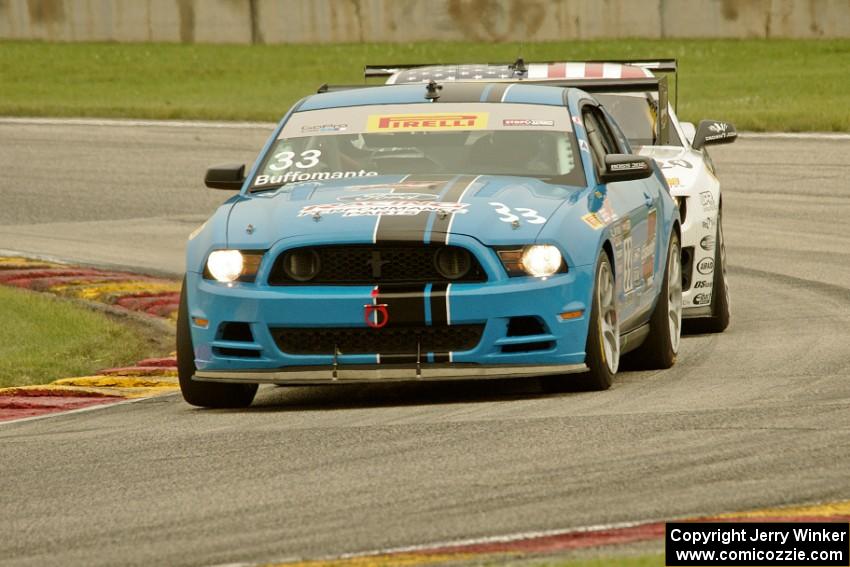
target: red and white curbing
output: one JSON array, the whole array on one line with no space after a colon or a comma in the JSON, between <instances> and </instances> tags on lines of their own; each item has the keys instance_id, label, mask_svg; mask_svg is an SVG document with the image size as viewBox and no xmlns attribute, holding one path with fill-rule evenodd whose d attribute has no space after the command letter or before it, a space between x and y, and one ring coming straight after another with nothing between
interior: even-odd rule
<instances>
[{"instance_id":1,"label":"red and white curbing","mask_svg":"<svg viewBox=\"0 0 850 567\"><path fill-rule=\"evenodd\" d=\"M122 272L72 266L56 262L36 260L18 257L0 257L0 284L58 295L120 310L138 313L157 321L175 319L179 303L179 282ZM92 376L60 379L44 385L12 387L0 389L0 423L33 418L64 412L75 411L178 391L176 360L170 357L143 360L130 367L105 369Z\"/></svg>"}]
</instances>

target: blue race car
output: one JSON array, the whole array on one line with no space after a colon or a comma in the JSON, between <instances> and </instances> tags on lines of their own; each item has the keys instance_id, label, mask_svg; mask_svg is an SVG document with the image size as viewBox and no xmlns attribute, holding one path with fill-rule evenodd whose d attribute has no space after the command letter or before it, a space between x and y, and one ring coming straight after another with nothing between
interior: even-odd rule
<instances>
[{"instance_id":1,"label":"blue race car","mask_svg":"<svg viewBox=\"0 0 850 567\"><path fill-rule=\"evenodd\" d=\"M205 177L207 187L240 190L190 237L177 332L179 379L184 398L191 404L209 407L243 407L251 404L259 383L308 384L545 376L544 387L555 391L580 380L586 388L608 389L625 353L645 368L667 368L675 362L680 337L682 288L679 213L659 168L652 159L634 155L618 126L590 95L578 89L524 84L433 82L426 84L323 89L297 103L281 121L246 177L244 165L211 168Z\"/></svg>"}]
</instances>

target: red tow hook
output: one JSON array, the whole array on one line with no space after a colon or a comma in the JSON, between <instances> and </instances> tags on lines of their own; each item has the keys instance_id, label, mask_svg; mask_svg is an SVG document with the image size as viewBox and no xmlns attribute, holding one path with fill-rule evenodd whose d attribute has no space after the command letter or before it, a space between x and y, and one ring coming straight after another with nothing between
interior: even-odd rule
<instances>
[{"instance_id":1,"label":"red tow hook","mask_svg":"<svg viewBox=\"0 0 850 567\"><path fill-rule=\"evenodd\" d=\"M382 328L389 322L388 305L386 304L380 304L376 303L379 292L377 286L372 292L373 303L364 305L364 319L367 325L372 328Z\"/></svg>"}]
</instances>

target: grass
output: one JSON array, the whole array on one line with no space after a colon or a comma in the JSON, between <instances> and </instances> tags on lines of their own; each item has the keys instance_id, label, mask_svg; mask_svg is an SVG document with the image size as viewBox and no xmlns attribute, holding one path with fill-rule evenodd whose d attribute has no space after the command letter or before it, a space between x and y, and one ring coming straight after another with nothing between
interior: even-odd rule
<instances>
[{"instance_id":1,"label":"grass","mask_svg":"<svg viewBox=\"0 0 850 567\"><path fill-rule=\"evenodd\" d=\"M47 383L58 378L84 376L105 368L130 364L148 356L163 355L162 340L140 325L131 325L119 323L102 314L88 310L71 302L47 295L0 286L0 383L0 387Z\"/></svg>"},{"instance_id":2,"label":"grass","mask_svg":"<svg viewBox=\"0 0 850 567\"><path fill-rule=\"evenodd\" d=\"M739 129L762 131L850 131L850 89L846 88L850 40L623 40L613 41L554 42L530 44L451 43L298 45L210 45L0 42L0 76L4 77L0 114L23 116L83 116L277 121L291 104L323 83L345 84L362 82L361 70L364 63L512 61L520 53L526 60L673 57L680 59L680 117L686 120L717 118L733 121Z\"/></svg>"}]
</instances>

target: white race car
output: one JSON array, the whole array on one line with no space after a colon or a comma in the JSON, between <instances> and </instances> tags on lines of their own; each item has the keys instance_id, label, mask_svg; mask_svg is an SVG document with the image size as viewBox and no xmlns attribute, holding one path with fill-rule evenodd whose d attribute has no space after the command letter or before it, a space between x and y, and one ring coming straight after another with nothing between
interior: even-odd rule
<instances>
[{"instance_id":1,"label":"white race car","mask_svg":"<svg viewBox=\"0 0 850 567\"><path fill-rule=\"evenodd\" d=\"M674 59L648 60L526 63L521 59L512 64L468 64L368 65L365 70L365 77L385 77L388 84L437 81L495 81L537 83L576 87L591 93L614 119L636 153L652 157L658 162L679 205L682 224L683 315L691 332L721 332L728 326L730 318L730 301L722 223L722 196L714 165L706 149L710 145L735 142L737 132L732 124L716 120L703 120L697 125L679 121L668 97L667 73L676 73L677 65ZM499 91L499 96L506 97L508 91Z\"/></svg>"}]
</instances>

